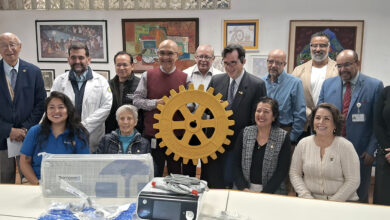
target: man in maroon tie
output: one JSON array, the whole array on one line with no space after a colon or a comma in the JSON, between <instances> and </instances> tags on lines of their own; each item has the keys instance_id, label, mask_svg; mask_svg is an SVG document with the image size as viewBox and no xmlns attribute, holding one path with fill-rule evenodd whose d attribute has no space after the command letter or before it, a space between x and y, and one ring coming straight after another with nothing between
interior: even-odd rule
<instances>
[{"instance_id":1,"label":"man in maroon tie","mask_svg":"<svg viewBox=\"0 0 390 220\"><path fill-rule=\"evenodd\" d=\"M344 115L345 121L342 132L343 136L352 142L360 158L360 166L361 182L357 191L360 202L368 203L368 195L371 177L372 164L374 161L374 153L376 149L377 141L373 132L373 116L375 103L383 88L383 83L376 79L363 74L359 71L360 65L357 53L352 50L343 50L337 57L336 62L336 66L339 72L339 76L327 79L323 84L321 90L318 104L326 102L336 105Z\"/></svg>"}]
</instances>

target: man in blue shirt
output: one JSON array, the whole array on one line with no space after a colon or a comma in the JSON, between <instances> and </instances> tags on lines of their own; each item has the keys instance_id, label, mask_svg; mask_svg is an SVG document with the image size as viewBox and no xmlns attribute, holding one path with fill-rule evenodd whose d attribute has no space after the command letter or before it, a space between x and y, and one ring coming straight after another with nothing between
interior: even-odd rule
<instances>
[{"instance_id":1,"label":"man in blue shirt","mask_svg":"<svg viewBox=\"0 0 390 220\"><path fill-rule=\"evenodd\" d=\"M279 117L280 127L290 132L290 139L292 144L296 144L300 135L303 131L306 120L306 108L302 82L299 78L285 72L284 68L286 64L286 53L278 49L270 51L267 61L267 67L269 74L261 79L265 80L267 95L277 101L279 105Z\"/></svg>"}]
</instances>

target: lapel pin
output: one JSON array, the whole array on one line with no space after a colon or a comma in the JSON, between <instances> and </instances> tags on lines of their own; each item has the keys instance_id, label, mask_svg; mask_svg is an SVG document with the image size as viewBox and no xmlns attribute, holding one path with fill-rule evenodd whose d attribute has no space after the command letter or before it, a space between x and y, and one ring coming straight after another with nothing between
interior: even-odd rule
<instances>
[{"instance_id":1,"label":"lapel pin","mask_svg":"<svg viewBox=\"0 0 390 220\"><path fill-rule=\"evenodd\" d=\"M238 91L238 92L241 96L243 93L242 91Z\"/></svg>"},{"instance_id":2,"label":"lapel pin","mask_svg":"<svg viewBox=\"0 0 390 220\"><path fill-rule=\"evenodd\" d=\"M26 69L21 70L24 72L26 72Z\"/></svg>"}]
</instances>

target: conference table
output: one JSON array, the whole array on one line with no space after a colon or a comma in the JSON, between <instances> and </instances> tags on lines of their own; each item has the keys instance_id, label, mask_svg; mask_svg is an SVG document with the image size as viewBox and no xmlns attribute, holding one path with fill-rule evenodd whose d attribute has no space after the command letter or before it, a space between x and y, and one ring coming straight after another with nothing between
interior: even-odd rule
<instances>
[{"instance_id":1,"label":"conference table","mask_svg":"<svg viewBox=\"0 0 390 220\"><path fill-rule=\"evenodd\" d=\"M355 220L382 219L390 219L390 207L377 205L343 202L337 202L309 199L304 199L290 196L270 195L272 194L244 192L233 190L209 190L202 196L199 208L199 214L198 219L204 220L227 219L254 220L275 220L279 219L284 220L313 220L326 220L351 219ZM76 198L49 198L43 197L40 186L22 185L0 184L0 219L14 220L19 219L35 219L48 210L52 202L81 202ZM96 203L103 206L122 205L137 201L136 198L93 198Z\"/></svg>"}]
</instances>

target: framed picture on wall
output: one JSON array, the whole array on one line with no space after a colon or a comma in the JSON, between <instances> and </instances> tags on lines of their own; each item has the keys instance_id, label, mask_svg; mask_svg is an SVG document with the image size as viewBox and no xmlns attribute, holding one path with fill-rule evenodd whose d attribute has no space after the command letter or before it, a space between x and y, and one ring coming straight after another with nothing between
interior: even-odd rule
<instances>
[{"instance_id":1,"label":"framed picture on wall","mask_svg":"<svg viewBox=\"0 0 390 220\"><path fill-rule=\"evenodd\" d=\"M98 70L94 69L93 71L103 76L108 80L110 80L110 70Z\"/></svg>"},{"instance_id":2,"label":"framed picture on wall","mask_svg":"<svg viewBox=\"0 0 390 220\"><path fill-rule=\"evenodd\" d=\"M157 49L160 43L165 40L168 39L175 41L179 47L178 61L175 63L178 69L183 70L195 64L194 58L196 49L199 43L199 18L155 18L153 19L122 19L123 49L134 56L134 72L137 73L153 68L159 65L157 53Z\"/></svg>"},{"instance_id":3,"label":"framed picture on wall","mask_svg":"<svg viewBox=\"0 0 390 220\"><path fill-rule=\"evenodd\" d=\"M87 45L91 59L91 62L96 63L108 63L107 31L107 20L35 20L36 33L37 51L38 62L67 62L68 54L68 48L72 42L82 42Z\"/></svg>"},{"instance_id":4,"label":"framed picture on wall","mask_svg":"<svg viewBox=\"0 0 390 220\"><path fill-rule=\"evenodd\" d=\"M224 68L222 56L215 56L215 58L212 65L213 67L221 71L221 72L225 72L225 69Z\"/></svg>"},{"instance_id":5,"label":"framed picture on wall","mask_svg":"<svg viewBox=\"0 0 390 220\"><path fill-rule=\"evenodd\" d=\"M319 32L325 32L330 38L330 46L329 57L335 60L338 53L344 49L352 49L356 51L360 59L362 58L362 50L364 26L364 20L291 20L290 23L289 44L288 65L288 72L292 72L295 67L306 62L311 59L310 50L310 39L313 34Z\"/></svg>"},{"instance_id":6,"label":"framed picture on wall","mask_svg":"<svg viewBox=\"0 0 390 220\"><path fill-rule=\"evenodd\" d=\"M252 68L251 73L261 78L262 77L267 75L268 74L267 63L267 55L251 55L249 61L250 59L250 67Z\"/></svg>"},{"instance_id":7,"label":"framed picture on wall","mask_svg":"<svg viewBox=\"0 0 390 220\"><path fill-rule=\"evenodd\" d=\"M44 86L46 90L46 91L50 91L51 87L52 88L55 76L55 70L53 69L41 69L42 76L44 81Z\"/></svg>"},{"instance_id":8,"label":"framed picture on wall","mask_svg":"<svg viewBox=\"0 0 390 220\"><path fill-rule=\"evenodd\" d=\"M259 48L258 44L259 36L259 22L258 18L253 20L224 20L223 43L224 49L227 45L232 43L239 44L246 50L258 50Z\"/></svg>"}]
</instances>

